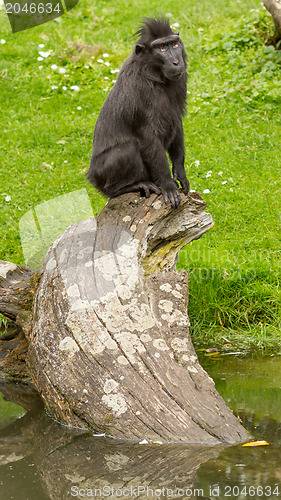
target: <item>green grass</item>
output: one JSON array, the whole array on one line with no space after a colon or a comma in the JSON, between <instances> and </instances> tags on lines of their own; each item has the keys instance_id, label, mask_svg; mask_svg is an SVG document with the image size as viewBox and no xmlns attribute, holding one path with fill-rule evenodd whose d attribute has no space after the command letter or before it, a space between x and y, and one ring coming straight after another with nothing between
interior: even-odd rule
<instances>
[{"instance_id":1,"label":"green grass","mask_svg":"<svg viewBox=\"0 0 281 500\"><path fill-rule=\"evenodd\" d=\"M24 262L20 241L19 221L25 213L45 201L86 187L96 215L107 200L88 185L84 176L90 160L94 125L103 102L116 77L112 70L119 68L134 43L133 35L143 15L151 15L155 12L171 13L171 23L177 22L189 56L189 104L184 126L186 141L186 167L191 186L203 196L214 219L214 228L180 253L179 267L186 267L190 273L190 298L189 311L194 342L199 347L220 346L226 337L242 349L280 352L280 283L281 229L280 186L281 164L280 156L281 136L281 53L265 45L273 30L271 18L257 1L240 2L234 1L184 0L179 4L169 1L159 2L146 0L138 3L127 0L100 2L81 0L76 8L55 21L12 35L4 10L0 11L0 37L7 42L0 45L1 110L0 187L1 240L0 259L20 263ZM70 42L96 46L94 50L79 53ZM37 60L39 50L52 50L52 54L41 62ZM50 68L54 64L67 71L63 74ZM70 90L72 85L79 85L80 91ZM102 58L109 66L99 62Z\"/></svg>"}]
</instances>

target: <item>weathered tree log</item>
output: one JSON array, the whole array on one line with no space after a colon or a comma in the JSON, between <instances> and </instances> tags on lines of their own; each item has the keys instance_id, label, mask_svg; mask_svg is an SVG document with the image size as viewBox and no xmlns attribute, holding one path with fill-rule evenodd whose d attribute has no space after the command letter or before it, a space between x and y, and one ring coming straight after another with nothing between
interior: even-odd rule
<instances>
[{"instance_id":1,"label":"weathered tree log","mask_svg":"<svg viewBox=\"0 0 281 500\"><path fill-rule=\"evenodd\" d=\"M39 405L38 398L27 385L0 383L0 390L7 400L16 402L28 410L25 415L0 431L0 465L14 464L24 458L38 470L42 487L42 496L55 500L66 500L75 496L80 499L92 497L105 498L121 498L120 491L124 491L124 496L131 498L146 499L151 496L151 490L163 490L175 498L191 498L190 491L194 489L197 472L202 464L217 457L226 447L225 443L212 447L206 447L195 445L178 446L166 445L161 446L149 445L144 446L127 442L92 436L90 432L68 429L47 418ZM3 482L6 489L12 496L13 492L11 484ZM19 478L13 498L18 498L18 493L21 483ZM40 498L40 489L36 496Z\"/></svg>"},{"instance_id":2,"label":"weathered tree log","mask_svg":"<svg viewBox=\"0 0 281 500\"><path fill-rule=\"evenodd\" d=\"M276 43L281 40L281 1L279 0L263 0L263 3L272 16L272 17L274 24L275 29L274 40L272 40Z\"/></svg>"},{"instance_id":3,"label":"weathered tree log","mask_svg":"<svg viewBox=\"0 0 281 500\"><path fill-rule=\"evenodd\" d=\"M175 263L179 250L189 242L202 236L213 224L211 215L204 211L206 205L196 192L184 197L177 211L164 204L161 197L153 195L147 200L136 194L128 194L109 201L97 217L73 224L49 249L41 271L29 279L39 283L34 299L31 328L26 327L24 332L28 341L28 365L34 384L44 400L49 413L65 424L85 429L91 429L116 437L152 441L210 444L239 442L248 439L247 433L216 391L214 383L200 365L190 339L187 306L188 289L186 271L176 272ZM19 324L23 315L14 312L13 317ZM0 294L0 312L6 312ZM8 285L9 271L4 279Z\"/></svg>"},{"instance_id":4,"label":"weathered tree log","mask_svg":"<svg viewBox=\"0 0 281 500\"><path fill-rule=\"evenodd\" d=\"M22 265L18 266L12 263L0 261L0 311L10 320L12 325L9 329L7 334L0 338L0 378L6 377L24 381L31 381L30 376L28 372L25 360L27 352L27 341L25 337L30 331L32 320L32 307L35 290L37 289L40 277L40 273L34 271L30 268Z\"/></svg>"}]
</instances>

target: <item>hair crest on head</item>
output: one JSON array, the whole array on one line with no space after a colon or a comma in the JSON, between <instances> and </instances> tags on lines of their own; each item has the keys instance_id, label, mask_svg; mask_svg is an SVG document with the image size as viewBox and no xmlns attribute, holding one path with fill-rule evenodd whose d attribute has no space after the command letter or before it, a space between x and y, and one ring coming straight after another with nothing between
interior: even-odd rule
<instances>
[{"instance_id":1,"label":"hair crest on head","mask_svg":"<svg viewBox=\"0 0 281 500\"><path fill-rule=\"evenodd\" d=\"M153 40L164 37L174 34L170 26L169 19L163 16L154 18L144 17L143 20L143 24L139 28L135 34L135 36L139 36L137 43L145 45Z\"/></svg>"}]
</instances>

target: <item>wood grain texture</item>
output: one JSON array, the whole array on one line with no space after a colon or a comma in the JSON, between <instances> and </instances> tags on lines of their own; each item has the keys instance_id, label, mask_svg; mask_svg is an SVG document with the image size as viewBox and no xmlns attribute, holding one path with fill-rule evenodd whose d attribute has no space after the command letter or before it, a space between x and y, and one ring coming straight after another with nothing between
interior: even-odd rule
<instances>
[{"instance_id":1,"label":"wood grain texture","mask_svg":"<svg viewBox=\"0 0 281 500\"><path fill-rule=\"evenodd\" d=\"M127 194L110 200L98 216L72 225L51 246L45 259L39 286L36 291L33 306L32 328L26 332L29 344L28 365L34 383L51 415L66 425L98 431L117 438L152 441L196 443L206 445L244 441L248 438L247 433L216 391L213 381L200 365L189 335L189 319L187 314L188 278L186 271L177 272L175 264L179 250L191 241L202 236L213 224L212 216L205 211L206 205L197 193L192 193L187 197L182 195L180 207L176 210L164 204L161 197L154 195L147 199L135 194Z\"/></svg>"}]
</instances>

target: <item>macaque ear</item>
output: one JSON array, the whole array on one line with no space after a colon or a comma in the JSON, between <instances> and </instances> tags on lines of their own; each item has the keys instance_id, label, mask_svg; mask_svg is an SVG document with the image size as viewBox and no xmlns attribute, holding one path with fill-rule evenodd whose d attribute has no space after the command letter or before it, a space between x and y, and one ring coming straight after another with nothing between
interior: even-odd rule
<instances>
[{"instance_id":1,"label":"macaque ear","mask_svg":"<svg viewBox=\"0 0 281 500\"><path fill-rule=\"evenodd\" d=\"M137 44L135 48L136 55L137 54L138 54L142 51L144 50L145 46L141 44Z\"/></svg>"},{"instance_id":2,"label":"macaque ear","mask_svg":"<svg viewBox=\"0 0 281 500\"><path fill-rule=\"evenodd\" d=\"M179 35L179 29L176 33L176 35L180 36Z\"/></svg>"}]
</instances>

